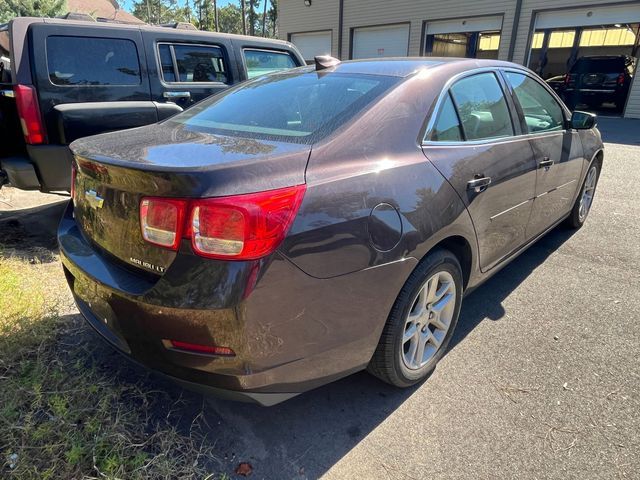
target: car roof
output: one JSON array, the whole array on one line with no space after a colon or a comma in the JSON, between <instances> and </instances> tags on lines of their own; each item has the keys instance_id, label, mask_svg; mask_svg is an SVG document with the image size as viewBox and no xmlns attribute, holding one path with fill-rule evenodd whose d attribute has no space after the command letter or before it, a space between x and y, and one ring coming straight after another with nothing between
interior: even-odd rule
<instances>
[{"instance_id":1,"label":"car roof","mask_svg":"<svg viewBox=\"0 0 640 480\"><path fill-rule=\"evenodd\" d=\"M14 22L18 21L28 23L43 23L59 25L63 26L68 25L74 25L97 28L129 30L137 30L157 32L161 32L167 35L190 35L201 36L204 38L210 37L223 38L253 42L258 41L287 46L293 46L290 42L282 40L270 38L215 32L197 30L166 27L157 25L124 23L97 21L87 21L57 18L29 17L18 17L12 20Z\"/></svg>"},{"instance_id":2,"label":"car roof","mask_svg":"<svg viewBox=\"0 0 640 480\"><path fill-rule=\"evenodd\" d=\"M446 67L460 70L460 71L477 68L506 67L527 70L521 65L505 61L447 57L386 57L388 58L355 60L344 61L326 70L341 73L346 73L382 75L401 77L407 77L419 71L426 70L437 70Z\"/></svg>"}]
</instances>

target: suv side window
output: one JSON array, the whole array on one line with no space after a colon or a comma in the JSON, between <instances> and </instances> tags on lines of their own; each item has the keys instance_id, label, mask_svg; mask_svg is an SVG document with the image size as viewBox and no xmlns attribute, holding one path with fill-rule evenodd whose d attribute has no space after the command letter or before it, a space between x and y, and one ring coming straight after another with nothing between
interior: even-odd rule
<instances>
[{"instance_id":1,"label":"suv side window","mask_svg":"<svg viewBox=\"0 0 640 480\"><path fill-rule=\"evenodd\" d=\"M447 94L438 114L437 120L432 131L431 138L432 141L462 141L463 138L459 119L451 98L450 93Z\"/></svg>"},{"instance_id":2,"label":"suv side window","mask_svg":"<svg viewBox=\"0 0 640 480\"><path fill-rule=\"evenodd\" d=\"M564 129L564 115L561 106L545 88L536 81L524 74L509 71L505 71L505 75L512 87L515 95L523 111L523 112L528 133L532 133L548 131L556 131Z\"/></svg>"},{"instance_id":3,"label":"suv side window","mask_svg":"<svg viewBox=\"0 0 640 480\"><path fill-rule=\"evenodd\" d=\"M136 85L141 84L140 68L137 49L133 41L124 39L67 36L49 36L46 41L46 47L49 78L52 84L63 86ZM77 48L81 42L83 48Z\"/></svg>"},{"instance_id":4,"label":"suv side window","mask_svg":"<svg viewBox=\"0 0 640 480\"><path fill-rule=\"evenodd\" d=\"M177 44L160 44L158 48L163 80L168 83L226 83L229 79L222 49L220 47L212 46Z\"/></svg>"},{"instance_id":5,"label":"suv side window","mask_svg":"<svg viewBox=\"0 0 640 480\"><path fill-rule=\"evenodd\" d=\"M466 140L478 140L512 136L514 132L508 107L501 87L494 73L487 72L473 75L460 80L453 85L450 91L456 106Z\"/></svg>"},{"instance_id":6,"label":"suv side window","mask_svg":"<svg viewBox=\"0 0 640 480\"><path fill-rule=\"evenodd\" d=\"M243 50L248 78L250 79L273 72L294 68L298 66L289 53L273 51L253 49L247 49Z\"/></svg>"}]
</instances>

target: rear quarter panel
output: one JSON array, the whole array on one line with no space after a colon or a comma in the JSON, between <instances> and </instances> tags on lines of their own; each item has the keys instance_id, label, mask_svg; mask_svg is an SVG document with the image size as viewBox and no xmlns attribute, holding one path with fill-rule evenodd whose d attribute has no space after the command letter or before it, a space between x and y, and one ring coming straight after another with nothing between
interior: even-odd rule
<instances>
[{"instance_id":1,"label":"rear quarter panel","mask_svg":"<svg viewBox=\"0 0 640 480\"><path fill-rule=\"evenodd\" d=\"M281 251L307 274L320 278L329 278L411 257L420 259L439 241L451 235L463 236L476 252L475 234L465 206L447 181L424 156L418 145L418 139L424 120L445 78L424 72L406 80L353 122L312 150L306 176L308 189L299 213ZM391 205L398 212L399 222L381 223L370 217L373 208L381 204ZM373 228L378 229L378 235L399 239L396 245L387 249L375 246L371 240Z\"/></svg>"}]
</instances>

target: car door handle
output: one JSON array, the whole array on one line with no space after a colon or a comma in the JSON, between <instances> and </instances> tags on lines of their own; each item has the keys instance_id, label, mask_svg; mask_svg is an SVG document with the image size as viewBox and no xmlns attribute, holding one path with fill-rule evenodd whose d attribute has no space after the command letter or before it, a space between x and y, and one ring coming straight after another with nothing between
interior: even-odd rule
<instances>
[{"instance_id":1,"label":"car door handle","mask_svg":"<svg viewBox=\"0 0 640 480\"><path fill-rule=\"evenodd\" d=\"M184 98L188 99L191 97L191 93L188 91L167 91L163 93L163 97L167 99L174 100L172 99Z\"/></svg>"},{"instance_id":2,"label":"car door handle","mask_svg":"<svg viewBox=\"0 0 640 480\"><path fill-rule=\"evenodd\" d=\"M477 193L479 193L486 189L491 183L491 178L479 175L476 175L473 180L467 181L467 189L475 191Z\"/></svg>"},{"instance_id":3,"label":"car door handle","mask_svg":"<svg viewBox=\"0 0 640 480\"><path fill-rule=\"evenodd\" d=\"M538 167L539 168L544 168L548 170L554 163L554 160L552 160L548 157L545 157L539 162Z\"/></svg>"}]
</instances>

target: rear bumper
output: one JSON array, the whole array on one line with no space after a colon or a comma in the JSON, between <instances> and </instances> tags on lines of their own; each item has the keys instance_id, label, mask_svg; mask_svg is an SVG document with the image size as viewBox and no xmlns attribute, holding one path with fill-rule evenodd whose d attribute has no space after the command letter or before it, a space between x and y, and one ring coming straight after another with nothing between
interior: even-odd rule
<instances>
[{"instance_id":1,"label":"rear bumper","mask_svg":"<svg viewBox=\"0 0 640 480\"><path fill-rule=\"evenodd\" d=\"M270 405L365 368L373 354L389 311L400 288L417 263L413 258L322 281L309 276L278 254L259 262L220 262L193 256L184 246L163 277L150 280L118 265L93 249L82 235L73 218L71 204L61 222L58 233L61 255L66 275L79 309L92 327L114 347L140 364L169 376L190 388L222 396ZM167 349L162 339L231 347L236 353L236 357L214 357Z\"/></svg>"},{"instance_id":2,"label":"rear bumper","mask_svg":"<svg viewBox=\"0 0 640 480\"><path fill-rule=\"evenodd\" d=\"M13 187L24 190L59 191L66 191L70 189L72 155L67 145L27 145L27 155L0 158L0 169L6 172L9 182Z\"/></svg>"}]
</instances>

